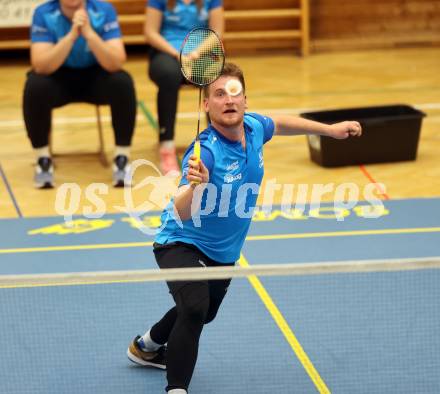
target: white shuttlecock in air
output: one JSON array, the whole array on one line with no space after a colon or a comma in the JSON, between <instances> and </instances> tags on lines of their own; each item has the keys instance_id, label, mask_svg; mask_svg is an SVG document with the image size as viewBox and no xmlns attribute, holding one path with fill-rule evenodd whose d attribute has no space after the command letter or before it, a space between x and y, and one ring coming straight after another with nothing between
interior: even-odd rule
<instances>
[{"instance_id":1,"label":"white shuttlecock in air","mask_svg":"<svg viewBox=\"0 0 440 394\"><path fill-rule=\"evenodd\" d=\"M236 96L240 94L242 90L242 87L241 82L235 79L231 79L226 83L225 88L225 89L228 95L232 96Z\"/></svg>"}]
</instances>

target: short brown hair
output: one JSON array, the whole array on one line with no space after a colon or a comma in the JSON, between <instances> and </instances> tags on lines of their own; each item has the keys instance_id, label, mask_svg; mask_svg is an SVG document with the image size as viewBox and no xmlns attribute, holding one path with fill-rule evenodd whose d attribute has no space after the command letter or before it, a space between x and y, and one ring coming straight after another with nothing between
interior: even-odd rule
<instances>
[{"instance_id":1,"label":"short brown hair","mask_svg":"<svg viewBox=\"0 0 440 394\"><path fill-rule=\"evenodd\" d=\"M242 85L243 91L244 94L245 92L245 82L243 72L240 68L240 67L233 63L225 63L222 71L219 77L224 76L228 76L235 77L239 80ZM211 85L208 85L204 87L204 96L208 98L209 92L209 86Z\"/></svg>"}]
</instances>

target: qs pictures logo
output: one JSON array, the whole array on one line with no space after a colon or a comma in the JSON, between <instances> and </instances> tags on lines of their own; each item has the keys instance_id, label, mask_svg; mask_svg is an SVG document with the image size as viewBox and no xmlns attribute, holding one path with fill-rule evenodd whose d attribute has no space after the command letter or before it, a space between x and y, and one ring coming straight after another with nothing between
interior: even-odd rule
<instances>
[{"instance_id":1,"label":"qs pictures logo","mask_svg":"<svg viewBox=\"0 0 440 394\"><path fill-rule=\"evenodd\" d=\"M178 226L182 227L182 223L177 213L174 212L173 205L169 203L177 188L175 176L163 176L157 167L150 161L143 159L132 161L131 167L124 178L125 186L123 192L123 199L124 205L113 205L113 210L125 213L133 222L137 223L136 228L147 235L155 235L165 227L168 221L172 216ZM77 183L64 183L58 188L55 203L55 210L59 215L63 216L66 223L72 222L72 217L79 214L90 219L102 218L108 211L106 203L102 197L109 194L109 186L103 183L93 183L82 189ZM143 217L150 212L165 209L160 226L153 228L147 225ZM147 176L138 182L134 182L135 173L139 172L156 174ZM81 205L81 199L85 199L87 203Z\"/></svg>"},{"instance_id":2,"label":"qs pictures logo","mask_svg":"<svg viewBox=\"0 0 440 394\"><path fill-rule=\"evenodd\" d=\"M150 235L155 235L163 230L170 218L173 217L177 224L182 227L182 223L177 213L169 202L175 194L177 190L177 186L175 182L175 177L171 176L163 176L157 167L150 161L144 159L140 159L133 162L131 166L131 170L126 174L125 181L126 186L132 184L134 175L141 167L145 166L153 169L157 176L147 176L133 187L124 187L124 198L125 206L115 206L116 209L127 214L129 216L140 223L139 230L145 234ZM142 218L146 213L158 210L166 209L161 219L163 219L160 227L154 228L145 225ZM134 198L134 193L142 190L146 190L143 194L146 196L139 205L135 205Z\"/></svg>"}]
</instances>

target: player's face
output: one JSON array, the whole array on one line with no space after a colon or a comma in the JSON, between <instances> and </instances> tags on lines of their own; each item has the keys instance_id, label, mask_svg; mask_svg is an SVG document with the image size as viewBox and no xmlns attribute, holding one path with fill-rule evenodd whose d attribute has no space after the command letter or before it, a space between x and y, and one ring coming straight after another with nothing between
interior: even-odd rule
<instances>
[{"instance_id":1,"label":"player's face","mask_svg":"<svg viewBox=\"0 0 440 394\"><path fill-rule=\"evenodd\" d=\"M229 95L226 91L225 86L228 81L232 79L238 80L237 78L229 76L222 76L209 86L209 96L204 100L205 109L209 114L211 121L214 125L217 124L223 127L228 128L240 126L243 121L243 118L246 107L246 98L243 92L235 96Z\"/></svg>"}]
</instances>

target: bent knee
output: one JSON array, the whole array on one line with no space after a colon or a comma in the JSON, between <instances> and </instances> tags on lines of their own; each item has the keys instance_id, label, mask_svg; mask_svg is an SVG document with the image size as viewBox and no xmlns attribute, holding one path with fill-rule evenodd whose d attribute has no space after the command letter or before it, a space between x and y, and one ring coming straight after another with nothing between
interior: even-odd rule
<instances>
[{"instance_id":1,"label":"bent knee","mask_svg":"<svg viewBox=\"0 0 440 394\"><path fill-rule=\"evenodd\" d=\"M208 324L214 320L217 314L217 311L213 312L209 311L205 319L205 324Z\"/></svg>"},{"instance_id":2,"label":"bent knee","mask_svg":"<svg viewBox=\"0 0 440 394\"><path fill-rule=\"evenodd\" d=\"M113 90L134 90L134 83L132 78L130 74L123 70L119 70L121 71L114 72L110 74L109 79L109 83L111 86Z\"/></svg>"},{"instance_id":3,"label":"bent knee","mask_svg":"<svg viewBox=\"0 0 440 394\"><path fill-rule=\"evenodd\" d=\"M150 70L149 76L152 81L159 87L165 87L163 88L178 90L182 82L182 76L180 68L167 67L166 65L160 68L156 68L154 71Z\"/></svg>"},{"instance_id":4,"label":"bent knee","mask_svg":"<svg viewBox=\"0 0 440 394\"><path fill-rule=\"evenodd\" d=\"M30 72L27 78L24 89L25 97L46 97L51 94L53 90L54 82L51 77L42 74L38 74L34 72Z\"/></svg>"},{"instance_id":5,"label":"bent knee","mask_svg":"<svg viewBox=\"0 0 440 394\"><path fill-rule=\"evenodd\" d=\"M210 302L208 287L201 284L196 286L192 285L184 287L176 296L176 301L177 311L179 315L188 320L202 324L205 322L208 314Z\"/></svg>"},{"instance_id":6,"label":"bent knee","mask_svg":"<svg viewBox=\"0 0 440 394\"><path fill-rule=\"evenodd\" d=\"M208 313L209 305L209 298L196 301L185 304L181 310L181 312L185 318L193 322L202 323L202 325L205 321Z\"/></svg>"}]
</instances>

